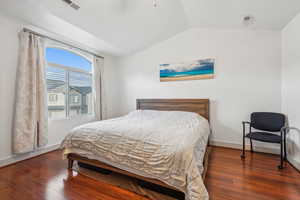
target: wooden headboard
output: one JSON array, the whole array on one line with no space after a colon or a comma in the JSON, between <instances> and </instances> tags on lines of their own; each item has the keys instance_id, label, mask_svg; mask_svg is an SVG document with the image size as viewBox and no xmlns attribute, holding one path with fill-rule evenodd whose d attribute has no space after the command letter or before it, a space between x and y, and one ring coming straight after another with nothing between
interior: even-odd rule
<instances>
[{"instance_id":1,"label":"wooden headboard","mask_svg":"<svg viewBox=\"0 0 300 200\"><path fill-rule=\"evenodd\" d=\"M153 110L176 111L182 111L193 112L197 113L202 116L208 120L209 120L209 99L137 99L136 102L136 108L138 109Z\"/></svg>"}]
</instances>

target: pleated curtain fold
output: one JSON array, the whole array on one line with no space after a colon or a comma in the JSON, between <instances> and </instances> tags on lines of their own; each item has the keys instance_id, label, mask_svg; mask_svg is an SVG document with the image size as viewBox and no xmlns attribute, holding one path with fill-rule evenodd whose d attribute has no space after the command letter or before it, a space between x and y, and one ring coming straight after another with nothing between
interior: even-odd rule
<instances>
[{"instance_id":1,"label":"pleated curtain fold","mask_svg":"<svg viewBox=\"0 0 300 200\"><path fill-rule=\"evenodd\" d=\"M94 93L93 91L94 97L94 110L95 116L97 120L101 120L106 119L106 106L105 97L104 78L104 59L96 56L94 56L93 63L93 85Z\"/></svg>"},{"instance_id":2,"label":"pleated curtain fold","mask_svg":"<svg viewBox=\"0 0 300 200\"><path fill-rule=\"evenodd\" d=\"M48 115L47 102L47 94L45 64L45 43L44 39L31 33L21 31L19 35L20 48L19 49L19 60L17 76L16 99L13 134L13 153L23 153L30 152L37 148L47 144Z\"/></svg>"}]
</instances>

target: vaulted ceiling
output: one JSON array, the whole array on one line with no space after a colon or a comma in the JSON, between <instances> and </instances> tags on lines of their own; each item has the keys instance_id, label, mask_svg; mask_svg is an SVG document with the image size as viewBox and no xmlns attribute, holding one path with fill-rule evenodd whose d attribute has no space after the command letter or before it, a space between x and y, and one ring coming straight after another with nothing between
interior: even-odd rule
<instances>
[{"instance_id":1,"label":"vaulted ceiling","mask_svg":"<svg viewBox=\"0 0 300 200\"><path fill-rule=\"evenodd\" d=\"M256 29L281 30L300 10L300 0L157 0L158 4L157 7L153 7L153 0L73 0L80 6L80 10L75 10L60 0L0 0L0 8L2 11L20 18L32 24L48 30L71 38L81 33L82 36L86 35L92 47L96 48L102 51L118 55L126 55L143 49L168 38L191 27L196 27L220 29L241 29L245 28L242 22L242 18L249 14L255 18L255 22L251 28Z\"/></svg>"}]
</instances>

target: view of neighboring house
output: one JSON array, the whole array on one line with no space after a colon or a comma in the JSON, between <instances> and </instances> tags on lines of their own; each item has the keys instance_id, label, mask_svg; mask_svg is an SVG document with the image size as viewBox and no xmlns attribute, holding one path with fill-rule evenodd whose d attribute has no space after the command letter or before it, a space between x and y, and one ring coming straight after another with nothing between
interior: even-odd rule
<instances>
[{"instance_id":1,"label":"view of neighboring house","mask_svg":"<svg viewBox=\"0 0 300 200\"><path fill-rule=\"evenodd\" d=\"M81 114L87 114L92 113L92 89L91 87L69 86L69 99L67 99L66 92L66 87L64 81L52 80L47 79L48 91L48 114L50 118L66 118L66 105L69 105L69 116L75 116ZM65 103L69 100L69 104Z\"/></svg>"}]
</instances>

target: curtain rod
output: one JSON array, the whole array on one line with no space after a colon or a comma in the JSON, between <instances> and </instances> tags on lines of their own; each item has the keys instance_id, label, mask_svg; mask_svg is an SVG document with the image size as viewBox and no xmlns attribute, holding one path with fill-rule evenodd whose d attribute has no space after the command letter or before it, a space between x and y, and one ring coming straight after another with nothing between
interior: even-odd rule
<instances>
[{"instance_id":1,"label":"curtain rod","mask_svg":"<svg viewBox=\"0 0 300 200\"><path fill-rule=\"evenodd\" d=\"M23 28L23 29L24 32L28 32L41 37L46 38L53 41L60 43L65 45L79 50L95 56L101 58L105 59L104 58L103 56L100 56L92 52L81 48L67 43L53 38L42 34L36 32L27 28Z\"/></svg>"}]
</instances>

